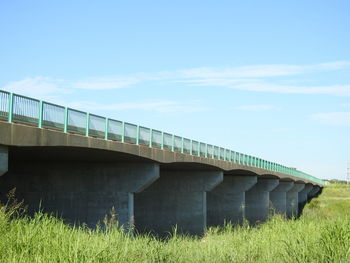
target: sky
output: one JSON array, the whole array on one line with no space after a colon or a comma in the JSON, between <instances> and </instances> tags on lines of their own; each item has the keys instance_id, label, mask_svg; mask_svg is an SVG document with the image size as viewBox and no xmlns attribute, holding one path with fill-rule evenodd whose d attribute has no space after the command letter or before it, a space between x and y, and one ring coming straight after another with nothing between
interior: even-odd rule
<instances>
[{"instance_id":1,"label":"sky","mask_svg":"<svg viewBox=\"0 0 350 263\"><path fill-rule=\"evenodd\" d=\"M64 1L10 1L0 0L0 89L37 98L116 119L130 122L249 154L301 170L319 178L345 180L347 163L350 157L350 1L301 1L139 1Z\"/></svg>"}]
</instances>

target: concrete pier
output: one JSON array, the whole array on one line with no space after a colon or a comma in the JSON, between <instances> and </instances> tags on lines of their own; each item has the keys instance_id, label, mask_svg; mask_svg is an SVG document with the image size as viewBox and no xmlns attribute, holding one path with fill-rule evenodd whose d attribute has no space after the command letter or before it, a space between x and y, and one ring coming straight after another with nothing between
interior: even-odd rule
<instances>
[{"instance_id":1,"label":"concrete pier","mask_svg":"<svg viewBox=\"0 0 350 263\"><path fill-rule=\"evenodd\" d=\"M245 192L255 185L257 182L257 176L228 175L224 175L224 181L216 187L211 191L207 193L207 208L208 226L216 226L223 225L225 221L230 222L234 224L238 223L238 224L242 223L245 216Z\"/></svg>"},{"instance_id":2,"label":"concrete pier","mask_svg":"<svg viewBox=\"0 0 350 263\"><path fill-rule=\"evenodd\" d=\"M135 222L136 228L140 231L153 231L158 234L163 235L170 232L177 225L177 232L202 235L207 225L207 192L211 190L223 181L223 172L219 171L165 170L161 170L160 178L144 191L135 195Z\"/></svg>"},{"instance_id":3,"label":"concrete pier","mask_svg":"<svg viewBox=\"0 0 350 263\"><path fill-rule=\"evenodd\" d=\"M286 214L288 218L297 217L298 215L298 198L299 192L303 190L305 186L305 184L303 183L294 183L294 185L287 193L286 198Z\"/></svg>"},{"instance_id":4,"label":"concrete pier","mask_svg":"<svg viewBox=\"0 0 350 263\"><path fill-rule=\"evenodd\" d=\"M152 183L159 178L159 168L158 164L152 163L111 163L47 162L45 163L17 163L13 167L11 166L8 173L0 178L0 193L3 198L9 190L15 187L17 200L23 200L28 206L28 212L32 214L40 208L45 212L52 213L62 218L71 223L86 223L89 227L94 228L98 222L102 223L106 215L109 215L112 209L115 209L116 215L119 225L123 225L128 228L133 225L134 217L134 193L140 192Z\"/></svg>"},{"instance_id":5,"label":"concrete pier","mask_svg":"<svg viewBox=\"0 0 350 263\"><path fill-rule=\"evenodd\" d=\"M310 200L318 196L319 193L321 189L319 186L315 185L314 185L312 189L308 194L308 200Z\"/></svg>"},{"instance_id":6,"label":"concrete pier","mask_svg":"<svg viewBox=\"0 0 350 263\"><path fill-rule=\"evenodd\" d=\"M313 185L311 184L305 184L305 186L303 190L299 192L298 197L298 215L301 215L302 211L308 200L308 196L309 192L313 189Z\"/></svg>"},{"instance_id":7,"label":"concrete pier","mask_svg":"<svg viewBox=\"0 0 350 263\"><path fill-rule=\"evenodd\" d=\"M277 213L279 214L286 215L287 205L287 192L294 186L294 182L287 182L279 181L279 183L277 187L270 192L270 212L273 213Z\"/></svg>"},{"instance_id":8,"label":"concrete pier","mask_svg":"<svg viewBox=\"0 0 350 263\"><path fill-rule=\"evenodd\" d=\"M8 171L8 147L0 145L0 177Z\"/></svg>"},{"instance_id":9,"label":"concrete pier","mask_svg":"<svg viewBox=\"0 0 350 263\"><path fill-rule=\"evenodd\" d=\"M246 192L246 203L245 210L246 217L250 224L254 224L263 222L267 219L269 214L270 200L269 196L271 191L277 187L279 183L279 179L266 179L258 178L257 182L251 189Z\"/></svg>"}]
</instances>

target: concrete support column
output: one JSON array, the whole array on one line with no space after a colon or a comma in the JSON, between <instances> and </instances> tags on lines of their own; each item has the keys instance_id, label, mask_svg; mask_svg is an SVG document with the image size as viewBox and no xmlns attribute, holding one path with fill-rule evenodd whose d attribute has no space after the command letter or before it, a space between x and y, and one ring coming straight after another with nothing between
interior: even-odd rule
<instances>
[{"instance_id":1,"label":"concrete support column","mask_svg":"<svg viewBox=\"0 0 350 263\"><path fill-rule=\"evenodd\" d=\"M299 192L303 190L305 186L305 184L303 183L294 183L294 186L287 192L286 199L286 214L288 218L295 217L298 215L298 198Z\"/></svg>"},{"instance_id":2,"label":"concrete support column","mask_svg":"<svg viewBox=\"0 0 350 263\"><path fill-rule=\"evenodd\" d=\"M208 226L216 226L223 225L225 221L233 223L242 223L245 216L245 192L255 185L257 181L257 176L246 176L224 175L224 181L216 187L211 191L207 193L207 208Z\"/></svg>"},{"instance_id":3,"label":"concrete support column","mask_svg":"<svg viewBox=\"0 0 350 263\"><path fill-rule=\"evenodd\" d=\"M312 189L308 194L308 200L310 200L317 196L321 189L322 188L316 185L314 185Z\"/></svg>"},{"instance_id":4,"label":"concrete support column","mask_svg":"<svg viewBox=\"0 0 350 263\"><path fill-rule=\"evenodd\" d=\"M279 214L286 215L287 205L287 192L293 188L294 184L294 182L284 182L280 181L277 187L270 192L270 209L272 213L277 213Z\"/></svg>"},{"instance_id":5,"label":"concrete support column","mask_svg":"<svg viewBox=\"0 0 350 263\"><path fill-rule=\"evenodd\" d=\"M207 225L207 192L211 190L216 186L223 181L223 172L219 171L189 171L161 170L160 177L157 181L144 191L135 195L135 224L137 229L141 231L153 231L161 235L168 233L176 226L179 232L193 234L202 234Z\"/></svg>"},{"instance_id":6,"label":"concrete support column","mask_svg":"<svg viewBox=\"0 0 350 263\"><path fill-rule=\"evenodd\" d=\"M245 196L246 202L245 210L246 217L250 224L254 224L259 223L264 221L268 218L269 212L269 194L273 189L277 187L279 183L279 179L266 179L258 178L257 182L251 189L247 191Z\"/></svg>"},{"instance_id":7,"label":"concrete support column","mask_svg":"<svg viewBox=\"0 0 350 263\"><path fill-rule=\"evenodd\" d=\"M64 163L54 162L52 163L39 164L27 163L16 163L16 167L11 167L8 173L1 177L0 188L0 193L3 197L10 190L16 187L16 196L18 200L23 200L28 206L28 212L32 214L40 208L45 212L52 213L62 218L71 223L86 223L89 227L94 228L98 222L102 223L106 215L109 215L114 208L119 225L123 225L127 228L133 225L134 217L134 193L140 192L153 182L159 178L159 168L158 164L152 163L132 163L124 162L115 164L107 163L81 163L77 162L71 163Z\"/></svg>"},{"instance_id":8,"label":"concrete support column","mask_svg":"<svg viewBox=\"0 0 350 263\"><path fill-rule=\"evenodd\" d=\"M0 145L0 177L8 171L8 147Z\"/></svg>"},{"instance_id":9,"label":"concrete support column","mask_svg":"<svg viewBox=\"0 0 350 263\"><path fill-rule=\"evenodd\" d=\"M311 184L305 184L305 188L301 191L299 192L298 197L298 215L301 215L302 211L308 200L308 196L309 192L313 189L313 185Z\"/></svg>"}]
</instances>

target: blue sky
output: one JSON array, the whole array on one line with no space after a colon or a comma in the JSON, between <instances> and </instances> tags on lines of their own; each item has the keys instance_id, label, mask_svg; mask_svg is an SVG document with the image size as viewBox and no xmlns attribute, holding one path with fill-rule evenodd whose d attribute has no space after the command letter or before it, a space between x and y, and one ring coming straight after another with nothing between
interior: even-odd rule
<instances>
[{"instance_id":1,"label":"blue sky","mask_svg":"<svg viewBox=\"0 0 350 263\"><path fill-rule=\"evenodd\" d=\"M250 154L289 166L295 167L320 178L346 179L346 163L350 158L350 33L350 1L105 1L11 1L0 0L0 89L7 90L150 127Z\"/></svg>"}]
</instances>

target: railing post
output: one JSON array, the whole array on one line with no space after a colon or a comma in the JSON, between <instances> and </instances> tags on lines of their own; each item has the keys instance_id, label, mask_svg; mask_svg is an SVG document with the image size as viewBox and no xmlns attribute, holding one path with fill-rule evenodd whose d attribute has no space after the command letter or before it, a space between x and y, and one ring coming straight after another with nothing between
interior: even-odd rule
<instances>
[{"instance_id":1,"label":"railing post","mask_svg":"<svg viewBox=\"0 0 350 263\"><path fill-rule=\"evenodd\" d=\"M68 129L68 109L69 108L65 107L65 111L64 122L64 132L67 133Z\"/></svg>"},{"instance_id":2,"label":"railing post","mask_svg":"<svg viewBox=\"0 0 350 263\"><path fill-rule=\"evenodd\" d=\"M175 146L174 148L175 142L175 137L173 133L172 135L172 148L171 146L173 152L174 150Z\"/></svg>"},{"instance_id":3,"label":"railing post","mask_svg":"<svg viewBox=\"0 0 350 263\"><path fill-rule=\"evenodd\" d=\"M139 141L140 129L139 125L137 125L136 132L137 133L136 136L136 145L139 145Z\"/></svg>"},{"instance_id":4,"label":"railing post","mask_svg":"<svg viewBox=\"0 0 350 263\"><path fill-rule=\"evenodd\" d=\"M8 113L8 122L10 123L12 122L13 108L13 93L11 93L9 94L9 98Z\"/></svg>"},{"instance_id":5,"label":"railing post","mask_svg":"<svg viewBox=\"0 0 350 263\"><path fill-rule=\"evenodd\" d=\"M108 140L108 118L105 118L105 140Z\"/></svg>"},{"instance_id":6,"label":"railing post","mask_svg":"<svg viewBox=\"0 0 350 263\"><path fill-rule=\"evenodd\" d=\"M89 113L86 113L86 131L85 135L88 136L89 136Z\"/></svg>"},{"instance_id":7,"label":"railing post","mask_svg":"<svg viewBox=\"0 0 350 263\"><path fill-rule=\"evenodd\" d=\"M182 142L181 145L182 145L181 149L181 153L184 153L184 139L185 138L181 137L182 138Z\"/></svg>"},{"instance_id":8,"label":"railing post","mask_svg":"<svg viewBox=\"0 0 350 263\"><path fill-rule=\"evenodd\" d=\"M161 149L164 149L164 132L161 132L162 136L161 134Z\"/></svg>"},{"instance_id":9,"label":"railing post","mask_svg":"<svg viewBox=\"0 0 350 263\"><path fill-rule=\"evenodd\" d=\"M42 128L43 112L43 103L40 99L39 106L39 114L38 127L41 128Z\"/></svg>"},{"instance_id":10,"label":"railing post","mask_svg":"<svg viewBox=\"0 0 350 263\"><path fill-rule=\"evenodd\" d=\"M152 130L150 127L149 132L149 147L152 147Z\"/></svg>"},{"instance_id":11,"label":"railing post","mask_svg":"<svg viewBox=\"0 0 350 263\"><path fill-rule=\"evenodd\" d=\"M125 122L122 122L122 138L121 139L122 143L124 143L125 129Z\"/></svg>"}]
</instances>

